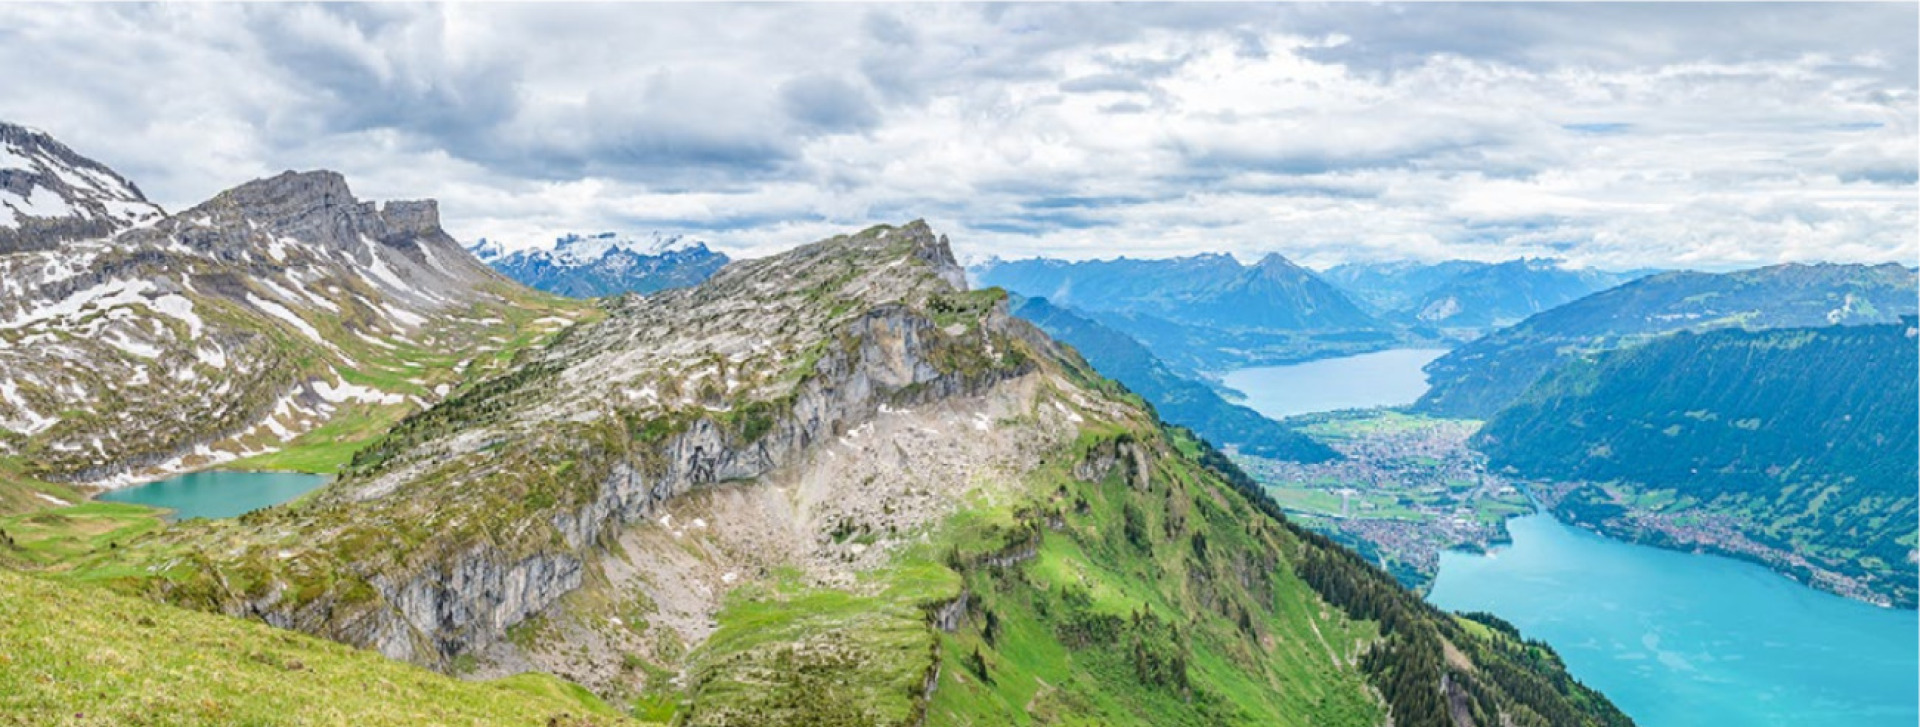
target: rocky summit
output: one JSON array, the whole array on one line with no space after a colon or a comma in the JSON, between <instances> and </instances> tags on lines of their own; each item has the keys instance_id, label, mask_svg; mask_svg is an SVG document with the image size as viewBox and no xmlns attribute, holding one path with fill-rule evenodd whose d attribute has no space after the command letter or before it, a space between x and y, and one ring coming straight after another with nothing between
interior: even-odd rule
<instances>
[{"instance_id":1,"label":"rocky summit","mask_svg":"<svg viewBox=\"0 0 1920 727\"><path fill-rule=\"evenodd\" d=\"M162 210L149 202L134 184L105 166L80 155L43 132L0 121L0 253L52 249L67 241L100 238L130 227L151 223L165 216Z\"/></svg>"},{"instance_id":2,"label":"rocky summit","mask_svg":"<svg viewBox=\"0 0 1920 727\"><path fill-rule=\"evenodd\" d=\"M1159 422L1144 401L1095 373L1077 354L1011 314L1003 290L969 290L945 238L919 222L869 229L728 266L699 287L603 300L603 316L520 353L509 368L467 384L358 451L337 481L307 500L228 521L184 523L76 564L68 573L180 605L262 620L470 678L538 671L574 681L644 720L686 725L993 724L1275 724L1312 714L1315 724L1627 724L1605 699L1568 679L1550 652L1510 631L1438 613L1352 553L1287 522L1255 485L1201 439Z\"/></svg>"},{"instance_id":3,"label":"rocky summit","mask_svg":"<svg viewBox=\"0 0 1920 727\"><path fill-rule=\"evenodd\" d=\"M466 375L466 365L536 327L523 293L466 254L441 228L433 201L374 203L356 199L341 176L332 172L288 173L238 186L177 215L164 215L120 176L36 132L0 123L1 164L0 201L13 211L12 226L0 226L0 277L0 454L38 478L108 488L173 472L277 454L323 425L350 413L364 430L435 402ZM553 316L541 325L554 330L571 320Z\"/></svg>"}]
</instances>

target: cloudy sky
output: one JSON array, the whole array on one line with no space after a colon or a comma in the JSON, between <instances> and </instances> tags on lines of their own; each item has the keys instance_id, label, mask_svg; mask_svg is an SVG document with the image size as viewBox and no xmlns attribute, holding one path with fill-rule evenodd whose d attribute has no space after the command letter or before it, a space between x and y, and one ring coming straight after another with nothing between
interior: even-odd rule
<instances>
[{"instance_id":1,"label":"cloudy sky","mask_svg":"<svg viewBox=\"0 0 1920 727\"><path fill-rule=\"evenodd\" d=\"M1583 265L1730 268L1789 260L1916 261L1920 17L1907 5L994 5L152 6L0 5L0 118L40 128L120 170L171 211L185 208L227 187L285 169L336 168L367 198L437 198L454 235L531 246L568 231L688 232L735 253L760 254L872 223L927 218L966 256L1153 257L1221 250L1250 258L1274 250L1318 267L1349 259L1562 257Z\"/></svg>"}]
</instances>

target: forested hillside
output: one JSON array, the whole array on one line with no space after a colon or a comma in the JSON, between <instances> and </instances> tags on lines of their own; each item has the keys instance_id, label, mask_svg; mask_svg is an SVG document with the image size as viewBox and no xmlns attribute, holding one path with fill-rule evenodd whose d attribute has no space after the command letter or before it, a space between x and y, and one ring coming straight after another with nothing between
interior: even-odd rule
<instances>
[{"instance_id":1,"label":"forested hillside","mask_svg":"<svg viewBox=\"0 0 1920 727\"><path fill-rule=\"evenodd\" d=\"M1899 603L1913 603L1916 483L1920 478L1912 452L1919 448L1920 360L1910 318L1901 324L1678 334L1567 365L1545 378L1483 428L1475 440L1494 466L1513 468L1526 476L1612 483L1630 493L1668 492L1679 501L1663 511L1713 513L1737 517L1750 537L1800 552L1841 573L1867 577ZM1588 518L1607 518L1608 511L1589 508ZM1592 505L1591 493L1574 499Z\"/></svg>"},{"instance_id":2,"label":"forested hillside","mask_svg":"<svg viewBox=\"0 0 1920 727\"><path fill-rule=\"evenodd\" d=\"M1916 275L1912 269L1891 263L1881 265L1789 264L1722 274L1690 272L1667 273L1633 281L1546 311L1460 347L1426 367L1433 387L1414 407L1424 413L1451 417L1488 418L1516 399L1527 387L1558 365L1581 354L1631 346L1668 333L1733 327L1751 329L1891 322L1916 312Z\"/></svg>"}]
</instances>

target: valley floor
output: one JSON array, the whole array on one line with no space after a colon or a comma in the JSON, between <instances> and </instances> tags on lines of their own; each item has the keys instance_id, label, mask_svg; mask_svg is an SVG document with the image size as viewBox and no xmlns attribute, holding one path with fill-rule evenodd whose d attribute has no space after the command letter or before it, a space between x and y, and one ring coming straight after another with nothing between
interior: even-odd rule
<instances>
[{"instance_id":1,"label":"valley floor","mask_svg":"<svg viewBox=\"0 0 1920 727\"><path fill-rule=\"evenodd\" d=\"M1296 416L1287 422L1344 454L1345 460L1307 465L1236 454L1235 459L1296 520L1357 549L1411 587L1424 588L1437 573L1440 552L1450 549L1484 550L1507 541L1505 520L1534 510L1519 484L1487 472L1484 461L1465 444L1478 425L1475 421L1435 419L1388 410L1370 410Z\"/></svg>"}]
</instances>

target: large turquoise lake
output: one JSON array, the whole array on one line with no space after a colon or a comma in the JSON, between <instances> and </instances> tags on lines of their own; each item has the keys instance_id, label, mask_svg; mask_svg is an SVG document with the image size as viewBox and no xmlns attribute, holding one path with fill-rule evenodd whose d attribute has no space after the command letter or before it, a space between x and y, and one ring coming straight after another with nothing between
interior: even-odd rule
<instances>
[{"instance_id":1,"label":"large turquoise lake","mask_svg":"<svg viewBox=\"0 0 1920 727\"><path fill-rule=\"evenodd\" d=\"M1246 395L1245 405L1270 418L1279 419L1304 413L1411 404L1428 390L1428 380L1421 368L1447 351L1443 349L1394 349L1371 353L1288 365L1239 369L1224 375L1224 384Z\"/></svg>"},{"instance_id":2,"label":"large turquoise lake","mask_svg":"<svg viewBox=\"0 0 1920 727\"><path fill-rule=\"evenodd\" d=\"M1574 676L1604 692L1642 727L1912 727L1920 722L1920 622L1914 612L1883 609L1809 589L1760 566L1722 557L1676 552L1623 543L1560 523L1546 514L1509 520L1514 544L1486 556L1445 552L1428 600L1448 610L1491 612L1517 625L1527 636L1547 641L1565 658Z\"/></svg>"},{"instance_id":3,"label":"large turquoise lake","mask_svg":"<svg viewBox=\"0 0 1920 727\"><path fill-rule=\"evenodd\" d=\"M287 502L326 483L326 477L309 474L264 472L203 471L104 493L98 496L97 500L134 503L173 510L175 519L200 517L212 519L236 517L244 513Z\"/></svg>"}]
</instances>

